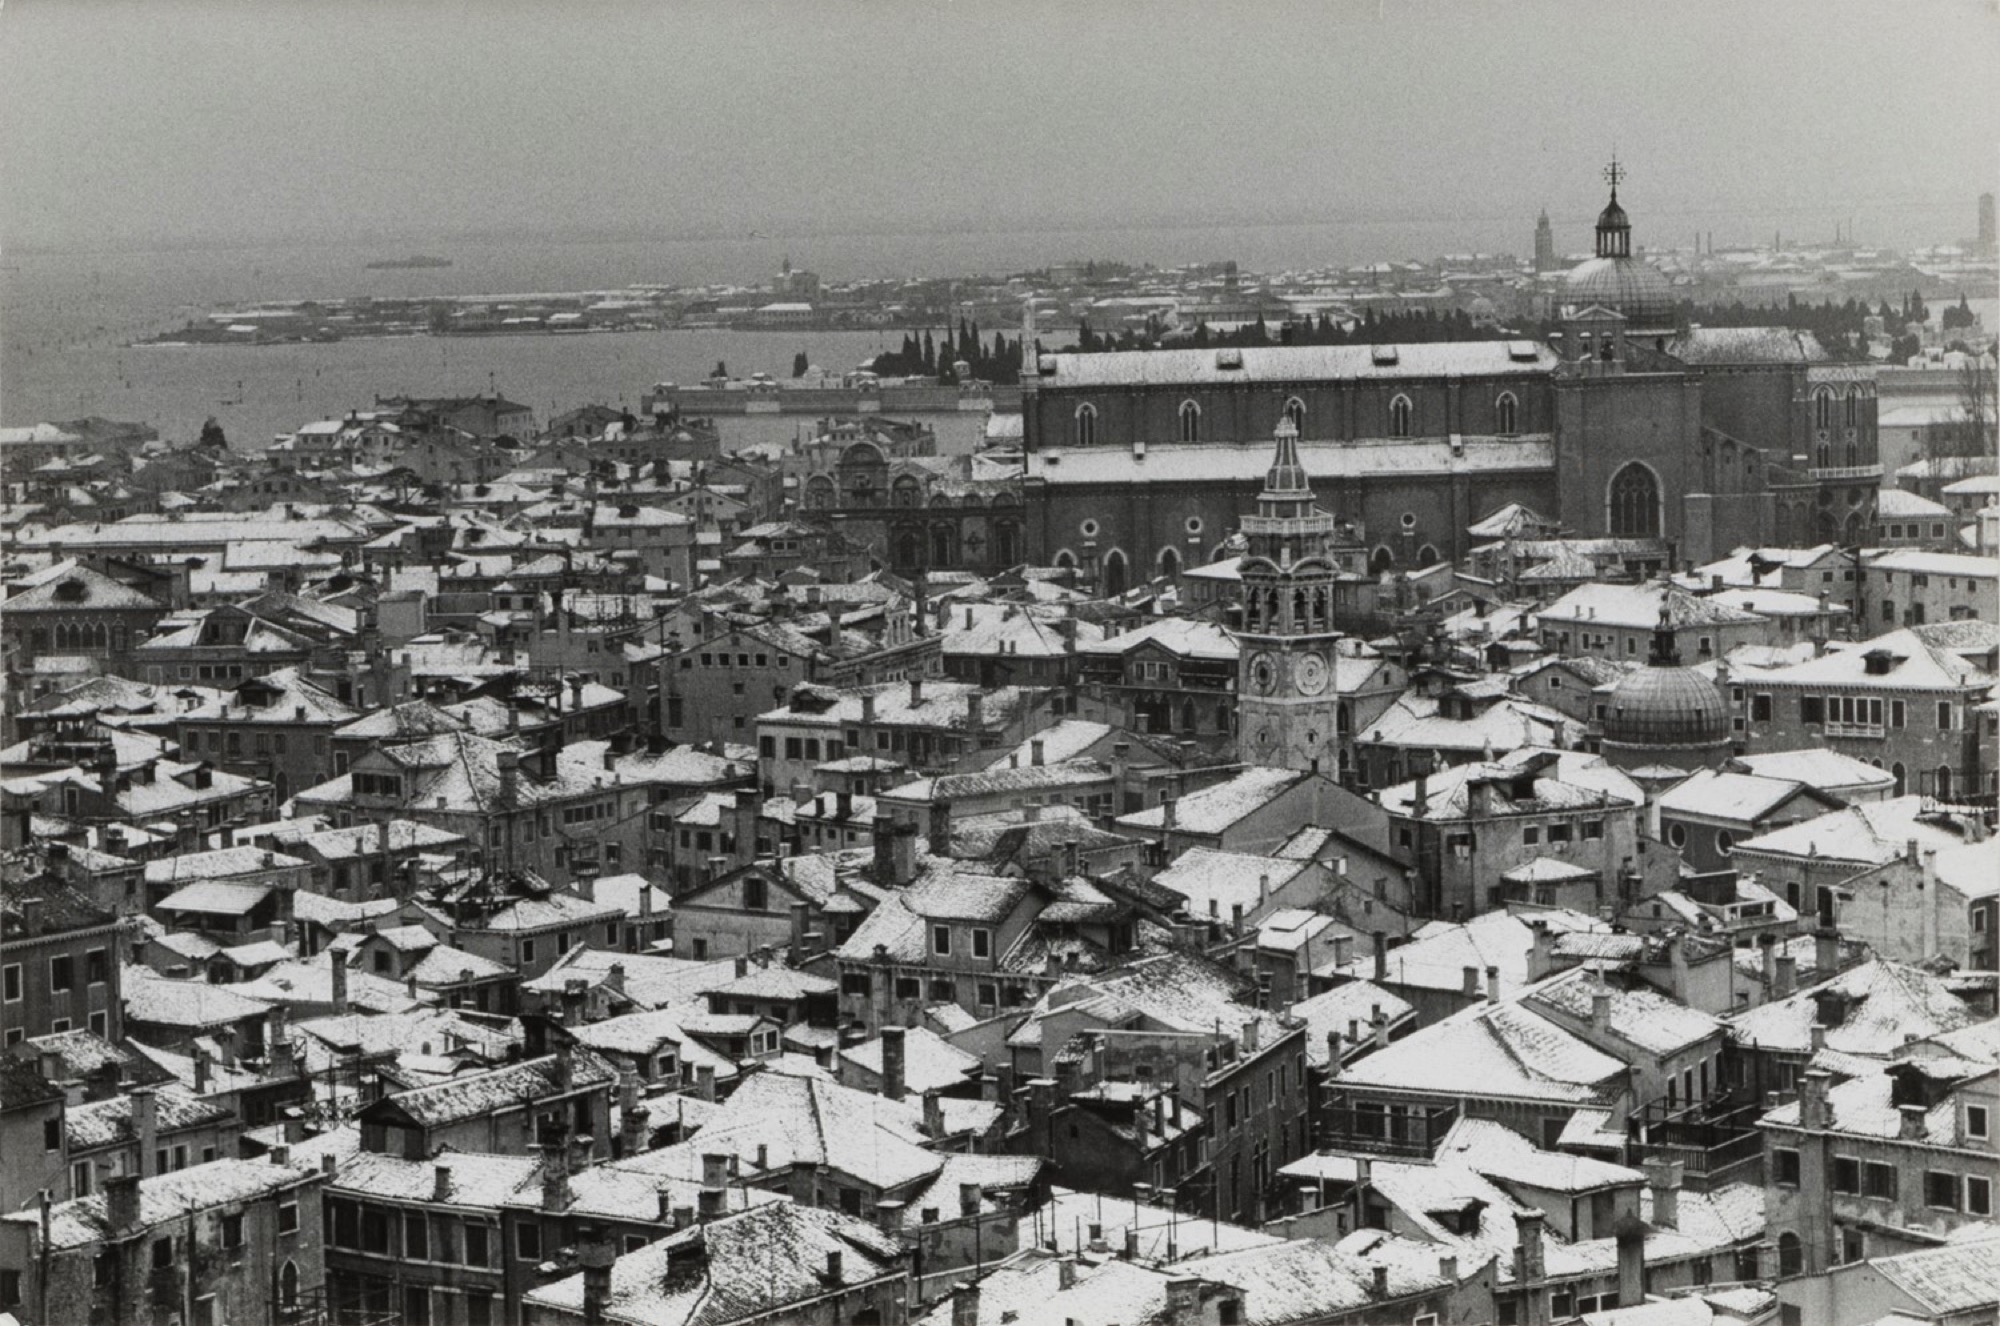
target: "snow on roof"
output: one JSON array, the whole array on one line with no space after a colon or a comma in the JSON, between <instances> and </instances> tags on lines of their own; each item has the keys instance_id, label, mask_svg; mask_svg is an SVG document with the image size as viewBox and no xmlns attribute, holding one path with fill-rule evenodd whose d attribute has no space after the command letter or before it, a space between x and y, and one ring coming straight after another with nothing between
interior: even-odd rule
<instances>
[{"instance_id":1,"label":"snow on roof","mask_svg":"<svg viewBox=\"0 0 2000 1326\"><path fill-rule=\"evenodd\" d=\"M1169 616L1097 641L1079 643L1078 653L1109 656L1130 653L1144 646L1157 647L1177 657L1217 662L1235 663L1241 651L1234 634L1224 627L1211 621Z\"/></svg>"},{"instance_id":2,"label":"snow on roof","mask_svg":"<svg viewBox=\"0 0 2000 1326\"><path fill-rule=\"evenodd\" d=\"M1829 1130L1843 1135L1893 1140L1902 1136L1901 1111L1895 1099L1895 1080L1888 1071L1879 1071L1830 1086L1827 1093ZM1953 1080L1939 1099L1925 1110L1923 1141L1932 1146L1957 1147L1968 1145L1960 1129L1960 1091L1967 1086L1985 1084L1965 1094L1982 1101L1993 1086L1988 1080L2000 1071L1994 1067L1964 1064L1964 1075L1952 1072ZM1795 1100L1763 1115L1766 1122L1798 1126L1800 1105Z\"/></svg>"},{"instance_id":3,"label":"snow on roof","mask_svg":"<svg viewBox=\"0 0 2000 1326\"><path fill-rule=\"evenodd\" d=\"M206 881L182 887L156 905L158 910L170 912L189 912L210 915L242 916L247 914L272 896L273 891L269 886L235 884L218 881Z\"/></svg>"},{"instance_id":4,"label":"snow on roof","mask_svg":"<svg viewBox=\"0 0 2000 1326\"><path fill-rule=\"evenodd\" d=\"M221 1159L140 1180L138 1227L147 1229L182 1222L193 1214L226 1207L234 1208L318 1181L320 1169L295 1163L278 1164L265 1160ZM100 1194L58 1203L50 1207L47 1246L60 1250L83 1248L108 1239L115 1232L110 1228L104 1195ZM37 1212L16 1212L0 1216L0 1220L32 1226L41 1219Z\"/></svg>"},{"instance_id":5,"label":"snow on roof","mask_svg":"<svg viewBox=\"0 0 2000 1326\"><path fill-rule=\"evenodd\" d=\"M1462 1096L1475 1083L1477 1094L1496 1098L1577 1104L1609 1103L1623 1089L1628 1067L1528 1008L1504 1002L1478 1004L1354 1062L1341 1075L1343 1085Z\"/></svg>"},{"instance_id":6,"label":"snow on roof","mask_svg":"<svg viewBox=\"0 0 2000 1326\"><path fill-rule=\"evenodd\" d=\"M1923 796L1911 795L1881 801L1857 803L1738 842L1734 851L1740 853L1853 862L1863 866L1880 865L1907 851L1909 842L1942 850L1963 844L1966 836L1956 827L1936 822L1933 803Z\"/></svg>"},{"instance_id":7,"label":"snow on roof","mask_svg":"<svg viewBox=\"0 0 2000 1326\"><path fill-rule=\"evenodd\" d=\"M551 1055L501 1067L443 1083L391 1094L383 1099L425 1127L434 1128L504 1110L512 1109L583 1086L616 1085L617 1073L596 1054L583 1050L571 1052L566 1082L558 1069L558 1056Z\"/></svg>"},{"instance_id":8,"label":"snow on roof","mask_svg":"<svg viewBox=\"0 0 2000 1326\"><path fill-rule=\"evenodd\" d=\"M1715 597L1692 594L1675 585L1657 581L1635 585L1597 582L1580 585L1541 609L1538 614L1544 622L1587 622L1591 625L1650 630L1660 625L1663 605L1670 628L1753 624L1760 620L1759 615L1721 602Z\"/></svg>"},{"instance_id":9,"label":"snow on roof","mask_svg":"<svg viewBox=\"0 0 2000 1326\"><path fill-rule=\"evenodd\" d=\"M1239 906L1246 916L1256 914L1275 890L1280 889L1312 867L1309 861L1275 859L1269 856L1225 851L1198 846L1188 849L1152 881L1185 897L1190 915L1229 918Z\"/></svg>"},{"instance_id":10,"label":"snow on roof","mask_svg":"<svg viewBox=\"0 0 2000 1326\"><path fill-rule=\"evenodd\" d=\"M1736 756L1731 762L1760 777L1803 784L1820 791L1837 793L1885 789L1894 785L1894 775L1856 757L1821 747L1811 747L1796 750L1772 751Z\"/></svg>"},{"instance_id":11,"label":"snow on roof","mask_svg":"<svg viewBox=\"0 0 2000 1326\"><path fill-rule=\"evenodd\" d=\"M1553 350L1534 342L1497 340L1366 346L1254 347L1237 350L1191 349L1044 355L1040 383L1045 388L1105 386L1119 389L1157 385L1275 383L1326 380L1489 377L1547 378L1559 361Z\"/></svg>"},{"instance_id":12,"label":"snow on roof","mask_svg":"<svg viewBox=\"0 0 2000 1326\"><path fill-rule=\"evenodd\" d=\"M1643 985L1623 988L1605 983L1594 970L1579 966L1534 986L1523 999L1533 1009L1561 1014L1575 1024L1590 1024L1595 998L1607 995L1610 1033L1654 1055L1669 1055L1721 1034L1723 1023Z\"/></svg>"},{"instance_id":13,"label":"snow on roof","mask_svg":"<svg viewBox=\"0 0 2000 1326\"><path fill-rule=\"evenodd\" d=\"M1456 1120L1438 1147L1435 1158L1452 1160L1497 1181L1568 1193L1579 1194L1608 1187L1643 1184L1646 1176L1640 1170L1588 1157L1543 1150L1498 1121L1467 1117Z\"/></svg>"},{"instance_id":14,"label":"snow on roof","mask_svg":"<svg viewBox=\"0 0 2000 1326\"><path fill-rule=\"evenodd\" d=\"M148 885L164 885L188 881L220 881L232 876L256 874L266 871L307 867L308 863L302 859L251 846L238 846L189 853L145 862L145 878Z\"/></svg>"},{"instance_id":15,"label":"snow on roof","mask_svg":"<svg viewBox=\"0 0 2000 1326\"><path fill-rule=\"evenodd\" d=\"M981 1062L978 1056L959 1049L930 1029L920 1026L906 1029L904 1035L905 1054L904 1077L907 1090L920 1096L926 1092L963 1087L968 1078L979 1070ZM883 1041L879 1036L841 1050L839 1058L843 1066L850 1065L880 1079L883 1073Z\"/></svg>"},{"instance_id":16,"label":"snow on roof","mask_svg":"<svg viewBox=\"0 0 2000 1326\"><path fill-rule=\"evenodd\" d=\"M1823 1004L1829 994L1843 1001L1843 1015L1839 1024L1825 1027L1825 1046L1842 1053L1884 1060L1910 1039L1923 1039L1968 1026L1979 1020L1973 1009L1938 978L1916 967L1873 959L1782 999L1773 1000L1728 1018L1732 1038L1739 1043L1771 1050L1808 1053L1812 1044L1812 1028L1821 1022Z\"/></svg>"},{"instance_id":17,"label":"snow on roof","mask_svg":"<svg viewBox=\"0 0 2000 1326\"><path fill-rule=\"evenodd\" d=\"M1253 765L1224 781L1185 795L1176 802L1176 832L1219 835L1309 777L1302 771ZM1123 829L1164 830L1164 807L1155 807L1119 817L1115 823Z\"/></svg>"},{"instance_id":18,"label":"snow on roof","mask_svg":"<svg viewBox=\"0 0 2000 1326\"><path fill-rule=\"evenodd\" d=\"M1549 470L1554 463L1554 446L1544 435L1502 438L1466 437L1454 442L1416 440L1327 442L1300 440L1296 446L1309 478L1333 490L1343 481L1365 475L1476 473ZM1242 444L1177 444L1160 446L1147 459L1120 448L1092 448L1035 452L1026 457L1028 477L1050 485L1120 485L1143 487L1155 483L1249 484L1262 481L1270 467L1271 441L1262 438Z\"/></svg>"},{"instance_id":19,"label":"snow on roof","mask_svg":"<svg viewBox=\"0 0 2000 1326\"><path fill-rule=\"evenodd\" d=\"M1290 1006L1292 1016L1303 1019L1307 1027L1306 1051L1313 1066L1325 1068L1330 1060L1329 1034L1338 1034L1344 1039L1352 1022L1357 1033L1365 1037L1378 1008L1389 1026L1393 1026L1414 1013L1413 1005L1392 992L1365 980L1351 980Z\"/></svg>"},{"instance_id":20,"label":"snow on roof","mask_svg":"<svg viewBox=\"0 0 2000 1326\"><path fill-rule=\"evenodd\" d=\"M1659 796L1657 804L1662 814L1702 816L1737 822L1752 822L1774 810L1803 789L1803 784L1779 778L1701 768Z\"/></svg>"}]
</instances>

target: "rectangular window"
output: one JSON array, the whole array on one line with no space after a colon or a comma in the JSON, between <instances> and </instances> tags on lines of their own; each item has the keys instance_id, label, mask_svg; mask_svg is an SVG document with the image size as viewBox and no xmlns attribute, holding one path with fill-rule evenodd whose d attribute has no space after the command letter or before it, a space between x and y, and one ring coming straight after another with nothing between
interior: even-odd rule
<instances>
[{"instance_id":1,"label":"rectangular window","mask_svg":"<svg viewBox=\"0 0 2000 1326\"><path fill-rule=\"evenodd\" d=\"M1775 1182L1782 1186L1797 1187L1799 1183L1800 1169L1800 1155L1795 1149L1777 1148L1773 1152Z\"/></svg>"},{"instance_id":2,"label":"rectangular window","mask_svg":"<svg viewBox=\"0 0 2000 1326\"><path fill-rule=\"evenodd\" d=\"M1900 729L1906 726L1906 701L1899 699L1895 699L1890 702L1889 713L1890 726Z\"/></svg>"},{"instance_id":3,"label":"rectangular window","mask_svg":"<svg viewBox=\"0 0 2000 1326\"><path fill-rule=\"evenodd\" d=\"M63 1146L63 1123L60 1117L52 1117L43 1120L44 1149L48 1151L60 1151Z\"/></svg>"},{"instance_id":4,"label":"rectangular window","mask_svg":"<svg viewBox=\"0 0 2000 1326\"><path fill-rule=\"evenodd\" d=\"M949 955L951 951L951 932L949 926L938 925L932 927L932 951L939 955Z\"/></svg>"},{"instance_id":5,"label":"rectangular window","mask_svg":"<svg viewBox=\"0 0 2000 1326\"><path fill-rule=\"evenodd\" d=\"M296 1232L298 1228L299 1209L296 1201L281 1203L277 1209L277 1231L282 1234Z\"/></svg>"},{"instance_id":6,"label":"rectangular window","mask_svg":"<svg viewBox=\"0 0 2000 1326\"><path fill-rule=\"evenodd\" d=\"M174 1263L174 1240L170 1237L154 1240L151 1249L151 1265L154 1270L165 1270L171 1268Z\"/></svg>"},{"instance_id":7,"label":"rectangular window","mask_svg":"<svg viewBox=\"0 0 2000 1326\"><path fill-rule=\"evenodd\" d=\"M221 1223L221 1240L224 1247L230 1249L241 1247L243 1243L243 1218L239 1213L223 1216Z\"/></svg>"},{"instance_id":8,"label":"rectangular window","mask_svg":"<svg viewBox=\"0 0 2000 1326\"><path fill-rule=\"evenodd\" d=\"M1756 693L1751 696L1751 716L1753 722L1769 722L1772 718L1772 696L1768 693Z\"/></svg>"},{"instance_id":9,"label":"rectangular window","mask_svg":"<svg viewBox=\"0 0 2000 1326\"><path fill-rule=\"evenodd\" d=\"M1939 701L1936 706L1937 727L1939 731L1948 731L1952 729L1952 706L1950 701Z\"/></svg>"},{"instance_id":10,"label":"rectangular window","mask_svg":"<svg viewBox=\"0 0 2000 1326\"><path fill-rule=\"evenodd\" d=\"M539 1225L532 1222L525 1222L517 1226L516 1251L518 1259L539 1262L541 1258L541 1242Z\"/></svg>"},{"instance_id":11,"label":"rectangular window","mask_svg":"<svg viewBox=\"0 0 2000 1326\"><path fill-rule=\"evenodd\" d=\"M1967 1176L1965 1182L1965 1211L1969 1214L1984 1217L1992 1215L1992 1186L1990 1178L1978 1176Z\"/></svg>"},{"instance_id":12,"label":"rectangular window","mask_svg":"<svg viewBox=\"0 0 2000 1326\"><path fill-rule=\"evenodd\" d=\"M985 958L990 956L991 950L991 931L981 928L974 928L971 933L972 955L976 958Z\"/></svg>"},{"instance_id":13,"label":"rectangular window","mask_svg":"<svg viewBox=\"0 0 2000 1326\"><path fill-rule=\"evenodd\" d=\"M1863 1194L1869 1198L1894 1201L1898 1193L1897 1173L1892 1165L1876 1162L1869 1162L1864 1165L1863 1181Z\"/></svg>"},{"instance_id":14,"label":"rectangular window","mask_svg":"<svg viewBox=\"0 0 2000 1326\"><path fill-rule=\"evenodd\" d=\"M1836 1155L1833 1160L1832 1175L1832 1188L1834 1192L1846 1194L1860 1194L1860 1161L1855 1157Z\"/></svg>"},{"instance_id":15,"label":"rectangular window","mask_svg":"<svg viewBox=\"0 0 2000 1326\"><path fill-rule=\"evenodd\" d=\"M0 973L0 997L6 1002L16 1002L23 998L22 966L18 964L9 964Z\"/></svg>"},{"instance_id":16,"label":"rectangular window","mask_svg":"<svg viewBox=\"0 0 2000 1326\"><path fill-rule=\"evenodd\" d=\"M51 992L64 992L73 989L74 982L73 957L69 955L60 955L49 959L49 987Z\"/></svg>"},{"instance_id":17,"label":"rectangular window","mask_svg":"<svg viewBox=\"0 0 2000 1326\"><path fill-rule=\"evenodd\" d=\"M1825 722L1823 697L1813 695L1801 695L1800 700L1800 718L1803 723L1817 724Z\"/></svg>"},{"instance_id":18,"label":"rectangular window","mask_svg":"<svg viewBox=\"0 0 2000 1326\"><path fill-rule=\"evenodd\" d=\"M424 1216L416 1212L405 1212L402 1221L404 1236L404 1256L414 1260L429 1260L428 1224Z\"/></svg>"},{"instance_id":19,"label":"rectangular window","mask_svg":"<svg viewBox=\"0 0 2000 1326\"><path fill-rule=\"evenodd\" d=\"M108 968L107 951L102 948L88 950L86 957L86 982L90 985L104 984L108 978Z\"/></svg>"},{"instance_id":20,"label":"rectangular window","mask_svg":"<svg viewBox=\"0 0 2000 1326\"><path fill-rule=\"evenodd\" d=\"M1978 1105L1966 1105L1966 1131L1969 1138L1984 1139L1989 1135L1990 1118L1987 1107Z\"/></svg>"},{"instance_id":21,"label":"rectangular window","mask_svg":"<svg viewBox=\"0 0 2000 1326\"><path fill-rule=\"evenodd\" d=\"M1924 1179L1925 1206L1938 1209L1957 1210L1959 1205L1958 1194L1958 1177L1952 1173L1937 1171L1926 1171Z\"/></svg>"},{"instance_id":22,"label":"rectangular window","mask_svg":"<svg viewBox=\"0 0 2000 1326\"><path fill-rule=\"evenodd\" d=\"M469 1223L464 1226L465 1264L475 1267L485 1267L489 1264L488 1243L488 1228L483 1225Z\"/></svg>"}]
</instances>

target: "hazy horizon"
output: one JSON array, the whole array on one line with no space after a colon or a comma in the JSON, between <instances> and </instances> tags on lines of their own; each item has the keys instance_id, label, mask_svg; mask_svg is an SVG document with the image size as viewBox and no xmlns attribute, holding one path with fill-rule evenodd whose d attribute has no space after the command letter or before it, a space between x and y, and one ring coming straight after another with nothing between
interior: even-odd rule
<instances>
[{"instance_id":1,"label":"hazy horizon","mask_svg":"<svg viewBox=\"0 0 2000 1326\"><path fill-rule=\"evenodd\" d=\"M1667 12L1533 0L1479 8L1442 3L1064 4L640 4L614 0L578 7L410 0L70 4L12 0L0 21L0 238L17 249L73 251L494 238L576 241L977 233L1456 221L1468 237L1504 232L1525 250L1520 218L1548 208L1570 248L1604 197L1600 169L1615 147L1632 172L1622 192L1644 242L1670 248L1704 227L1743 230L1739 218L1792 217L1809 240L1851 219L1859 242L1906 247L1972 233L1975 196L2000 174L2000 18L1993 3L1680 5Z\"/></svg>"}]
</instances>

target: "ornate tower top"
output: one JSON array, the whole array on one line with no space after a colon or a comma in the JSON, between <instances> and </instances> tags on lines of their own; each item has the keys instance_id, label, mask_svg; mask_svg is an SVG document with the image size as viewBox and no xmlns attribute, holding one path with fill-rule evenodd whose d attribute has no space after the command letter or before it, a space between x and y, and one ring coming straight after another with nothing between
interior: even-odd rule
<instances>
[{"instance_id":1,"label":"ornate tower top","mask_svg":"<svg viewBox=\"0 0 2000 1326\"><path fill-rule=\"evenodd\" d=\"M1281 519L1310 513L1313 497L1308 479L1297 453L1298 429L1290 416L1283 416L1275 429L1275 447L1272 465L1268 471L1265 486L1258 498L1258 514Z\"/></svg>"},{"instance_id":2,"label":"ornate tower top","mask_svg":"<svg viewBox=\"0 0 2000 1326\"><path fill-rule=\"evenodd\" d=\"M1281 567L1289 567L1294 560L1321 553L1335 531L1335 517L1319 510L1298 452L1298 428L1287 415L1277 423L1273 459L1253 514L1244 515L1241 528L1253 557L1265 558Z\"/></svg>"},{"instance_id":3,"label":"ornate tower top","mask_svg":"<svg viewBox=\"0 0 2000 1326\"><path fill-rule=\"evenodd\" d=\"M1604 171L1604 177L1610 186L1610 200L1597 220L1595 251L1596 257L1629 257L1631 253L1630 221L1617 199L1617 186L1626 177L1626 169L1616 160L1615 155Z\"/></svg>"}]
</instances>

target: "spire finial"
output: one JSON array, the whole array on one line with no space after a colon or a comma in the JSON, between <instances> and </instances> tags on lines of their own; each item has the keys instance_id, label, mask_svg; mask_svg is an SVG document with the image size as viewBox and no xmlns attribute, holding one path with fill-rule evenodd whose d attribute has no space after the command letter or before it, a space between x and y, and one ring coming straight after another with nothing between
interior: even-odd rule
<instances>
[{"instance_id":1,"label":"spire finial","mask_svg":"<svg viewBox=\"0 0 2000 1326\"><path fill-rule=\"evenodd\" d=\"M1616 155L1615 145L1610 164L1604 169L1604 177L1611 188L1611 198L1615 203L1617 196L1617 187L1626 175L1626 170L1619 162Z\"/></svg>"}]
</instances>

